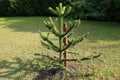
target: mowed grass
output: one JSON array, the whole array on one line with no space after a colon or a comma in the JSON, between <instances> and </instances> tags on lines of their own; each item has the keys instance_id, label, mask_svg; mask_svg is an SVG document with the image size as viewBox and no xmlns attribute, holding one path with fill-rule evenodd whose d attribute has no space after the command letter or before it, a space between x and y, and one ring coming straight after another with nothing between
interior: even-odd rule
<instances>
[{"instance_id":1,"label":"mowed grass","mask_svg":"<svg viewBox=\"0 0 120 80\"><path fill-rule=\"evenodd\" d=\"M48 31L46 27L44 26L43 22L44 20L48 20L48 18L44 17L1 17L0 20L0 80L32 80L36 73L34 73L29 65L27 65L31 62L27 59L32 59L34 58L34 54L37 53L52 54L52 55L56 54L55 52L45 49L40 43L38 31L39 30L43 31L43 34L46 34ZM87 21L81 21L81 26L73 31L73 36L74 38L78 38L82 33L90 32L90 34L87 39L86 39L81 43L80 43L70 50L68 51L73 51L78 53L80 54L75 56L71 55L68 55L69 58L80 58L85 57L90 55L94 55L102 53L102 55L97 59L83 62L79 65L75 63L68 63L68 67L72 70L79 71L83 73L94 71L94 76L89 77L77 78L73 79L76 80L120 80L120 23L108 22ZM57 41L55 37L52 35L49 37L55 42Z\"/></svg>"}]
</instances>

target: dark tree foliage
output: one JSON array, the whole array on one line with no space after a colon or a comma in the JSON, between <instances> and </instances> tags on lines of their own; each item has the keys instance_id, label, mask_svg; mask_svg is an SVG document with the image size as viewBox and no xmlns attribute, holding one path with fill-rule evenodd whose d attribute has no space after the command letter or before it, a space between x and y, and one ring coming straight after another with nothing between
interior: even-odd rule
<instances>
[{"instance_id":1,"label":"dark tree foliage","mask_svg":"<svg viewBox=\"0 0 120 80\"><path fill-rule=\"evenodd\" d=\"M49 12L48 7L50 6L54 7L59 4L59 2L65 3L64 0L59 0L53 1L55 0L0 0L0 16L42 16L40 15L47 16L52 14L50 13Z\"/></svg>"},{"instance_id":2,"label":"dark tree foliage","mask_svg":"<svg viewBox=\"0 0 120 80\"><path fill-rule=\"evenodd\" d=\"M120 0L103 0L101 3L101 9L103 12L105 16L104 18L110 21L112 20L113 21L119 21L120 23Z\"/></svg>"},{"instance_id":3,"label":"dark tree foliage","mask_svg":"<svg viewBox=\"0 0 120 80\"><path fill-rule=\"evenodd\" d=\"M120 0L55 0L57 1L53 0L0 0L0 16L48 16L53 15L49 12L48 8L49 6L53 7L57 6L60 2L64 4L62 5L69 5L73 7L71 12L68 16L69 18L76 19L80 18L81 19L93 20L106 21L116 21L120 22Z\"/></svg>"},{"instance_id":4,"label":"dark tree foliage","mask_svg":"<svg viewBox=\"0 0 120 80\"><path fill-rule=\"evenodd\" d=\"M73 10L69 16L70 17L74 18L74 19L78 18L85 19L94 20L109 21L120 21L120 14L119 16L120 12L120 0L67 0L69 5L71 5L73 8Z\"/></svg>"},{"instance_id":5,"label":"dark tree foliage","mask_svg":"<svg viewBox=\"0 0 120 80\"><path fill-rule=\"evenodd\" d=\"M9 15L10 9L10 4L9 0L0 0L0 16L2 16Z\"/></svg>"}]
</instances>

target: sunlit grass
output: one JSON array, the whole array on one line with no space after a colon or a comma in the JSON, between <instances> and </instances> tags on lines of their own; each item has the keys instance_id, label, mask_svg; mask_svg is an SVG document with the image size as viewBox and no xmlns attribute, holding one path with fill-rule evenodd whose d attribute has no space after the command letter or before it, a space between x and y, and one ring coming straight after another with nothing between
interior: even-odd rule
<instances>
[{"instance_id":1,"label":"sunlit grass","mask_svg":"<svg viewBox=\"0 0 120 80\"><path fill-rule=\"evenodd\" d=\"M2 17L4 18L0 18L0 80L13 80L18 77L22 75L25 71L24 68L23 68L17 65L19 64L28 63L24 60L28 59L33 58L35 53L46 53L50 54L54 55L52 54L56 52L53 52L44 48L40 43L40 38L38 32L39 28L45 35L47 32L47 30L43 24L43 21L48 19L44 17L12 17L8 18L6 17ZM96 72L94 76L87 78L90 80L119 80L120 78L120 24L118 23L105 22L87 21L82 21L82 23L80 27L73 31L73 37L76 38L82 33L90 32L90 34L87 39L86 39L81 43L79 43L76 47L71 49L71 51L74 51L79 53L79 55L74 56L76 58L79 58L99 53L102 53L102 55L97 59L85 62L82 62L79 67L78 65L73 63L69 63L68 67L72 68L72 69L80 71L84 73L87 72L92 71ZM10 76L2 76L6 70L8 71L14 70L12 71L16 70L20 71L20 72L16 74L10 75L14 77L10 78L8 77ZM52 35L50 37L55 43L57 39ZM32 78L33 74L30 74L26 80L30 80ZM5 67L1 65L6 63L6 65L9 66L8 69L4 68ZM10 63L12 64L7 63L8 62L17 62L16 64ZM15 58L18 57L22 59L21 61L17 61L20 60ZM16 68L9 68L10 66L14 66ZM70 59L73 56L68 55ZM20 66L27 67L23 65L22 65ZM6 62L2 62L5 60L6 60Z\"/></svg>"}]
</instances>

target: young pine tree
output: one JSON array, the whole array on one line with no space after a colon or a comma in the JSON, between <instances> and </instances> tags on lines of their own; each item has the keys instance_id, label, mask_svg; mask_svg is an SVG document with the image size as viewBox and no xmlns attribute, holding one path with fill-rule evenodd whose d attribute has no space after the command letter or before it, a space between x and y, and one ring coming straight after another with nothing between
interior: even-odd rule
<instances>
[{"instance_id":1,"label":"young pine tree","mask_svg":"<svg viewBox=\"0 0 120 80\"><path fill-rule=\"evenodd\" d=\"M44 21L45 27L47 27L50 32L55 35L56 38L57 36L58 40L59 45L58 43L58 45L54 44L54 42L49 39L49 34L51 33L48 33L48 35L44 36L41 31L39 31L41 39L41 41L42 45L48 48L48 49L52 49L52 50L56 51L57 55L59 52L59 56L58 58L56 57L51 57L48 55L41 55L48 58L49 59L51 59L48 61L52 60L52 62L43 62L42 64L46 65L46 63L48 68L48 64L53 66L54 64L54 66L58 66L67 71L70 72L66 67L66 65L63 65L63 62L70 61L78 61L89 60L89 59L98 57L101 55L94 56L90 56L80 59L67 59L63 57L63 53L68 49L74 46L80 42L84 40L84 38L86 38L88 34L88 33L83 35L77 39L73 40L69 40L68 38L67 42L67 45L64 45L63 40L64 40L66 36L67 39L67 37L70 38L72 33L72 30L80 26L80 20L76 20L69 22L69 28L65 31L63 31L64 17L68 14L70 13L71 9L71 7L69 6L63 6L62 3L59 3L59 6L54 9L50 7L49 8L50 11L57 16L58 20L57 21L59 23L55 23L56 21L53 21L53 20L50 16L48 21ZM66 22L65 25L67 24ZM56 64L57 63L59 64Z\"/></svg>"}]
</instances>

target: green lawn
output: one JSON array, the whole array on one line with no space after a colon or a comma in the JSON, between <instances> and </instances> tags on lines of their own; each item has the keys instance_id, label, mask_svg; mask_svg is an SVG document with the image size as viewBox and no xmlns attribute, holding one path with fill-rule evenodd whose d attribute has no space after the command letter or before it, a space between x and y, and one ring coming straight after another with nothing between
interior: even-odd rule
<instances>
[{"instance_id":1,"label":"green lawn","mask_svg":"<svg viewBox=\"0 0 120 80\"><path fill-rule=\"evenodd\" d=\"M31 67L32 66L26 65L31 63L28 59L30 59L34 58L34 54L37 53L50 53L53 55L54 52L50 51L46 49L40 44L38 30L40 29L45 35L47 32L47 30L43 24L43 21L49 19L45 17L9 17L11 18L5 17L1 17L0 20L0 80L30 80L37 75L34 71L32 71ZM95 75L90 77L84 77L84 80L119 80L120 78L120 23L106 22L86 21L80 21L82 22L80 27L73 31L74 35L72 36L75 38L79 37L82 33L90 32L90 34L87 39L86 39L81 43L79 43L76 47L71 49L73 51L77 51L80 55L72 56L69 55L69 57L75 57L79 58L95 54L103 53L102 54L98 59L92 60L86 62L82 62L79 66L77 64L73 63L69 63L68 66L71 70L80 71L84 73L92 71L96 72L95 73ZM56 41L56 38L54 36L50 36L53 41ZM73 80L82 80L82 78L77 79L77 78Z\"/></svg>"}]
</instances>

